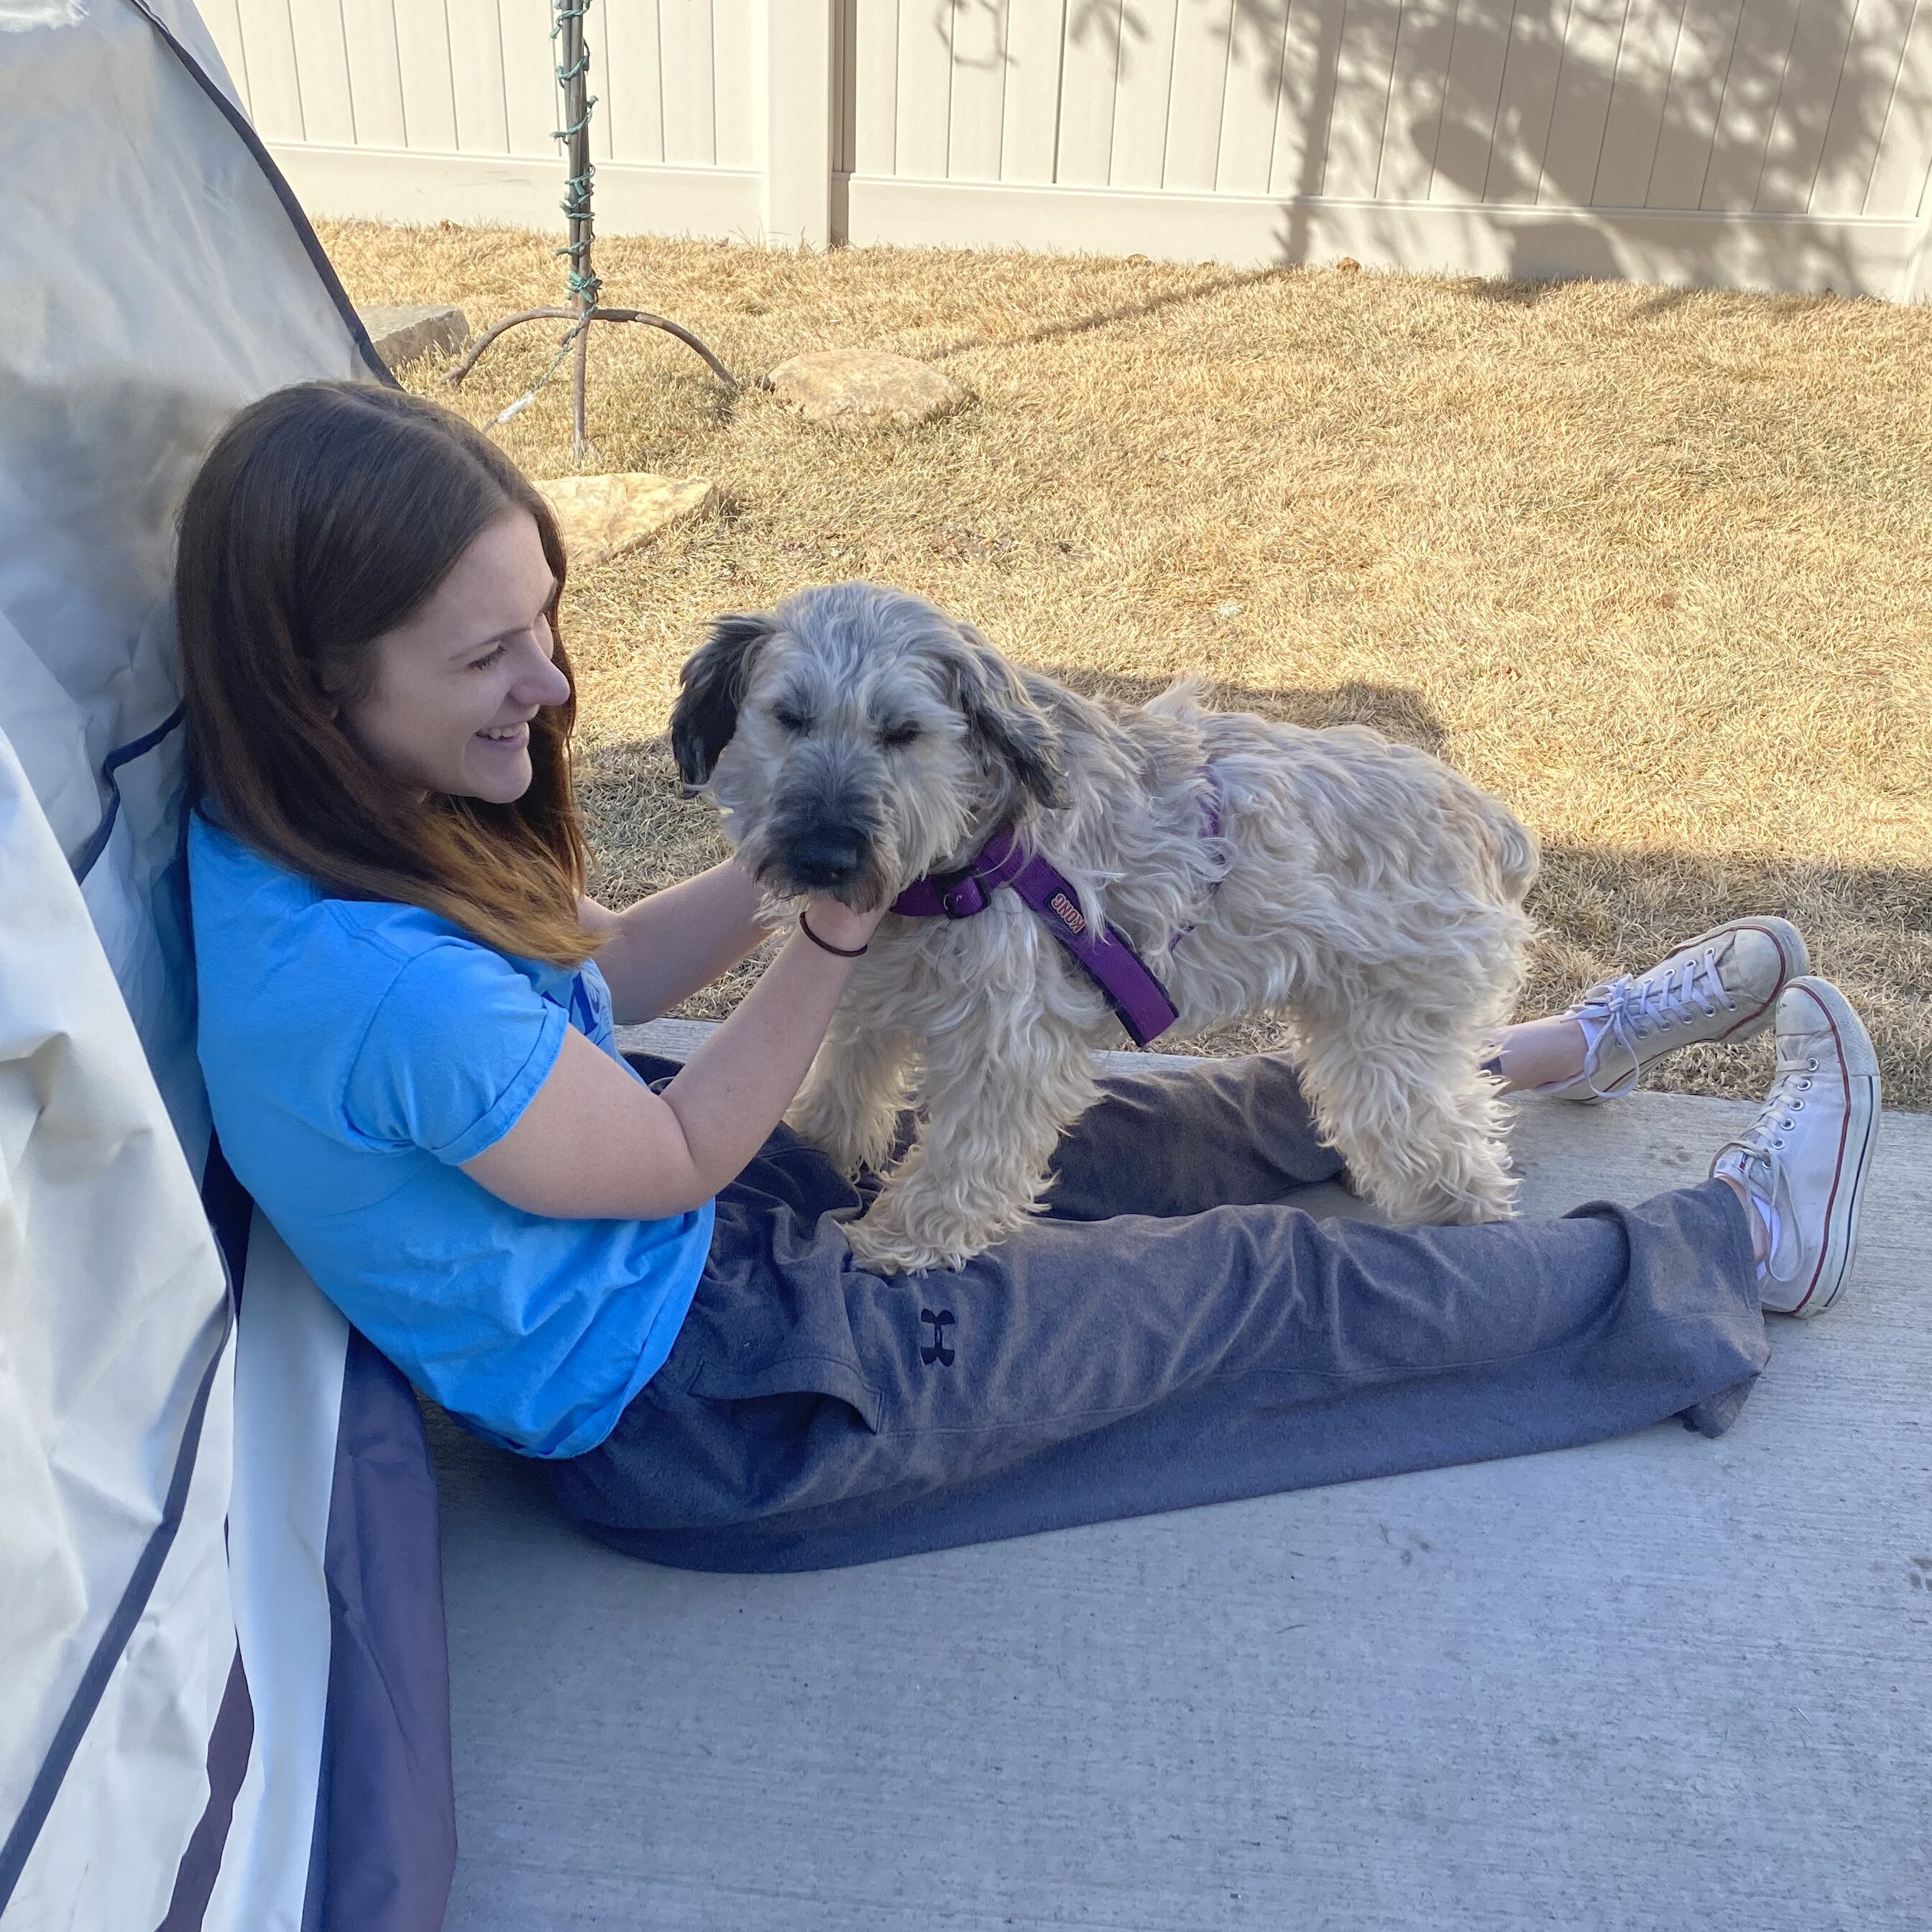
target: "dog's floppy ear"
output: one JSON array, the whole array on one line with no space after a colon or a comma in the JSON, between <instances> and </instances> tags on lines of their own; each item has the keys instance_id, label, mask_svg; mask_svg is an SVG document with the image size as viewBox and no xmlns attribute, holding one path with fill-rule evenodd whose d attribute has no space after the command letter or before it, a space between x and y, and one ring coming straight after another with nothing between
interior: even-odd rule
<instances>
[{"instance_id":1,"label":"dog's floppy ear","mask_svg":"<svg viewBox=\"0 0 1932 1932\"><path fill-rule=\"evenodd\" d=\"M992 761L1010 774L1018 786L1043 807L1054 809L1066 803L1060 736L1048 715L1033 699L1015 669L970 625L960 623L962 649L948 656L958 703L970 731Z\"/></svg>"},{"instance_id":2,"label":"dog's floppy ear","mask_svg":"<svg viewBox=\"0 0 1932 1932\"><path fill-rule=\"evenodd\" d=\"M728 614L716 620L708 640L686 662L680 675L680 692L670 720L671 746L681 778L688 788L703 785L736 730L739 709L754 654L776 631L776 620L769 613Z\"/></svg>"}]
</instances>

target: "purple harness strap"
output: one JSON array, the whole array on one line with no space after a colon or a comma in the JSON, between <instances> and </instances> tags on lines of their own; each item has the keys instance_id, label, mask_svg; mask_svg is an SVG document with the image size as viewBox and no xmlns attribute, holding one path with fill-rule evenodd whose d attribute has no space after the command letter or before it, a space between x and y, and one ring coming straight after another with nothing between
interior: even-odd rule
<instances>
[{"instance_id":1,"label":"purple harness strap","mask_svg":"<svg viewBox=\"0 0 1932 1932\"><path fill-rule=\"evenodd\" d=\"M1085 919L1072 886L1044 857L1025 854L1011 830L998 832L966 866L947 874L925 877L908 887L892 904L890 910L903 916L967 919L985 911L997 889L1009 886L1044 920L1047 928L1098 986L1136 1044L1145 1047L1174 1024L1178 1015L1165 989L1132 946L1108 925L1096 931ZM1218 838L1221 827L1218 796L1210 796L1204 826L1205 836Z\"/></svg>"}]
</instances>

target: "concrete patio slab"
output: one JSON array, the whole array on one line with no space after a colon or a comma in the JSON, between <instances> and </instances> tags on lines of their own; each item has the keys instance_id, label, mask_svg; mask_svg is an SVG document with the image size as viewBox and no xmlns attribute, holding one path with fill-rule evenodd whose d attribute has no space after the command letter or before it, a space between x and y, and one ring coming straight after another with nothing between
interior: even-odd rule
<instances>
[{"instance_id":1,"label":"concrete patio slab","mask_svg":"<svg viewBox=\"0 0 1932 1932\"><path fill-rule=\"evenodd\" d=\"M1220 1928L1648 1928L1897 1932L1932 1925L1932 1117L1885 1122L1856 1280L1823 1321L1775 1324L1773 1361L1732 1431L1711 1443L1671 1425L1588 1450L1305 1492L825 1574L725 1578L654 1570L600 1550L554 1518L535 1471L440 1426L461 1843L450 1932L561 1932L616 1926L764 1932L1022 1927L1216 1932ZM1526 1102L1516 1138L1532 1214L1699 1178L1744 1105L1642 1096L1602 1110Z\"/></svg>"}]
</instances>

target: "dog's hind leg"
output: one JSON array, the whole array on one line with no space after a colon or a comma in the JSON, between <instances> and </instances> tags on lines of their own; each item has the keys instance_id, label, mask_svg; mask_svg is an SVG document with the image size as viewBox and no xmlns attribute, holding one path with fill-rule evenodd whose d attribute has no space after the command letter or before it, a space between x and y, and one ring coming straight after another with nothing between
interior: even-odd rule
<instances>
[{"instance_id":1,"label":"dog's hind leg","mask_svg":"<svg viewBox=\"0 0 1932 1932\"><path fill-rule=\"evenodd\" d=\"M923 1118L917 1141L892 1174L865 1217L847 1228L855 1258L876 1273L900 1274L936 1266L956 1267L1018 1228L1045 1190L1048 1162L1062 1132L1099 1096L1088 1046L1025 1000L978 998L958 1024L922 1042L920 1096Z\"/></svg>"},{"instance_id":2,"label":"dog's hind leg","mask_svg":"<svg viewBox=\"0 0 1932 1932\"><path fill-rule=\"evenodd\" d=\"M1470 1223L1508 1218L1513 1214L1516 1183L1508 1167L1504 1138L1508 1116L1492 1081L1479 1070L1484 1029L1466 1014L1422 1010L1392 993L1360 994L1346 1003L1315 1000L1297 1007L1300 1036L1297 1058L1303 1085L1324 1137L1343 1156L1356 1191L1399 1225Z\"/></svg>"},{"instance_id":3,"label":"dog's hind leg","mask_svg":"<svg viewBox=\"0 0 1932 1932\"><path fill-rule=\"evenodd\" d=\"M803 1086L785 1116L786 1124L803 1138L817 1145L848 1178L865 1168L883 1171L891 1154L898 1122L908 1099L907 1072L911 1044L908 1034L892 1028L868 1023L850 997L838 1009Z\"/></svg>"}]
</instances>

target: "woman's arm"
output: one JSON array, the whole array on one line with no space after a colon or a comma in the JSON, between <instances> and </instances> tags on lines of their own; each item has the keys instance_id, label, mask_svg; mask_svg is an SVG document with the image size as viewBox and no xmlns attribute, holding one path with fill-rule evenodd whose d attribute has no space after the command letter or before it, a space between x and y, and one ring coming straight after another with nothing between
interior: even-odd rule
<instances>
[{"instance_id":1,"label":"woman's arm","mask_svg":"<svg viewBox=\"0 0 1932 1932\"><path fill-rule=\"evenodd\" d=\"M730 969L769 937L769 928L758 916L763 896L757 881L734 862L728 860L700 874L640 900L621 914L613 913L590 899L580 902L580 915L590 929L607 935L597 962L610 986L616 1024L633 1025L654 1018Z\"/></svg>"},{"instance_id":2,"label":"woman's arm","mask_svg":"<svg viewBox=\"0 0 1932 1932\"><path fill-rule=\"evenodd\" d=\"M552 1071L508 1135L463 1166L464 1172L500 1197L535 1214L590 1218L659 1219L687 1211L712 1198L742 1172L796 1096L852 974L854 962L827 952L800 933L788 941L749 994L659 1096L572 1028ZM862 947L880 918L820 899L808 909L813 932L833 946Z\"/></svg>"}]
</instances>

